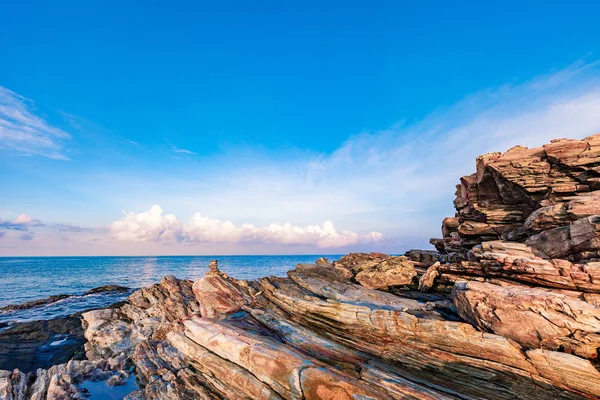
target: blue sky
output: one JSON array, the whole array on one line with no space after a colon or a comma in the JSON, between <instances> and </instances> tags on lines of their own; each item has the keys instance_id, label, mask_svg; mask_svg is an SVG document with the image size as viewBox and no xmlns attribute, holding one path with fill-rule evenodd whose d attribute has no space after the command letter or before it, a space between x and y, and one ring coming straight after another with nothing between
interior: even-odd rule
<instances>
[{"instance_id":1,"label":"blue sky","mask_svg":"<svg viewBox=\"0 0 600 400\"><path fill-rule=\"evenodd\" d=\"M0 255L71 254L134 254L331 253L354 250L401 252L412 247L428 247L428 238L439 235L440 218L452 214L453 187L460 176L474 171L474 157L488 151L503 151L516 144L539 145L554 137L583 137L600 131L600 94L597 62L600 44L596 21L600 6L597 2L329 2L220 2L213 4L134 2L20 2L3 5L0 41Z\"/></svg>"}]
</instances>

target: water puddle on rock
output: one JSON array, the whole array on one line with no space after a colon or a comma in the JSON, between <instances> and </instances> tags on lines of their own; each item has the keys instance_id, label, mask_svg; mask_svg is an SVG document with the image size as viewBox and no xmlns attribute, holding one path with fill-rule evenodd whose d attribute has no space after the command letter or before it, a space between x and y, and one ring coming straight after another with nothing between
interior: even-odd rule
<instances>
[{"instance_id":1,"label":"water puddle on rock","mask_svg":"<svg viewBox=\"0 0 600 400\"><path fill-rule=\"evenodd\" d=\"M85 381L80 384L79 387L85 389L90 400L122 400L129 394L139 389L134 374L130 374L129 378L125 380L125 384L118 386L111 386L107 384L108 380L100 381Z\"/></svg>"}]
</instances>

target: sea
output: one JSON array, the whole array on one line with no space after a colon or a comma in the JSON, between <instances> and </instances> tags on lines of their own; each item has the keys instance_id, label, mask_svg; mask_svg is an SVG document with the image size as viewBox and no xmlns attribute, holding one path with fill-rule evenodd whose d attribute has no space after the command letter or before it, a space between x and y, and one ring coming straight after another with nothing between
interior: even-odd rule
<instances>
[{"instance_id":1,"label":"sea","mask_svg":"<svg viewBox=\"0 0 600 400\"><path fill-rule=\"evenodd\" d=\"M220 270L237 279L254 279L265 276L284 276L299 263L314 263L319 257L327 257L331 262L342 255L290 255L252 256L169 256L145 257L0 257L0 307L44 298L54 295L68 294L73 296L56 302L27 309L7 312L0 311L0 327L9 326L13 323L35 320L46 320L66 316L89 309L106 307L111 304L123 300L135 289L158 283L164 276L173 275L180 279L196 280L204 275L211 260L218 260ZM92 288L113 284L128 287L131 291L123 293L102 293L86 295L81 295Z\"/></svg>"}]
</instances>

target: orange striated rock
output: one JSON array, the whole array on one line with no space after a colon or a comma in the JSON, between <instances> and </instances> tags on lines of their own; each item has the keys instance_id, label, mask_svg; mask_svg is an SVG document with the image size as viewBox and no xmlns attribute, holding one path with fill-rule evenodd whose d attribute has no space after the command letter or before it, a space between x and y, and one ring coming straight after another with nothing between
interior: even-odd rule
<instances>
[{"instance_id":1,"label":"orange striated rock","mask_svg":"<svg viewBox=\"0 0 600 400\"><path fill-rule=\"evenodd\" d=\"M539 148L530 149L520 146L511 149L504 153L491 153L479 157L476 162L477 170L475 174L461 178L454 203L457 211L455 219L444 219L442 233L447 252L461 251L457 244L465 250L484 241L502 239L525 239L526 232L537 232L562 225L582 217L599 214L597 195L587 193L600 189L600 171L596 165L599 161L600 135L594 135L582 140L558 140ZM541 211L542 207L551 207Z\"/></svg>"},{"instance_id":2,"label":"orange striated rock","mask_svg":"<svg viewBox=\"0 0 600 400\"><path fill-rule=\"evenodd\" d=\"M460 316L481 330L495 333L513 340L528 348L541 348L551 350L560 350L586 358L593 359L598 357L598 348L600 348L600 308L581 299L548 289L532 288L517 285L508 287L478 282L461 282L455 285L452 297Z\"/></svg>"},{"instance_id":3,"label":"orange striated rock","mask_svg":"<svg viewBox=\"0 0 600 400\"><path fill-rule=\"evenodd\" d=\"M417 272L415 268L415 263L411 261L406 257L401 256L399 257L390 257L376 264L371 264L357 269L358 271L354 278L357 282L366 287L373 289L381 289L386 290L394 286L413 285L413 278L417 277Z\"/></svg>"},{"instance_id":4,"label":"orange striated rock","mask_svg":"<svg viewBox=\"0 0 600 400\"><path fill-rule=\"evenodd\" d=\"M375 253L353 253L346 255L333 262L334 267L342 268L346 269L356 274L359 269L363 269L368 266L376 264L390 257L389 255L373 252Z\"/></svg>"}]
</instances>

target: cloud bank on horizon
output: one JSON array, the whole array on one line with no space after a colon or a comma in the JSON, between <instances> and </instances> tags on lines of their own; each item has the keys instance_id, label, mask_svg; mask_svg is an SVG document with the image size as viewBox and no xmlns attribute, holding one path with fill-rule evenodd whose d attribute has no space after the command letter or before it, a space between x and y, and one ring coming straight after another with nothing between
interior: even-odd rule
<instances>
[{"instance_id":1,"label":"cloud bank on horizon","mask_svg":"<svg viewBox=\"0 0 600 400\"><path fill-rule=\"evenodd\" d=\"M0 145L5 152L56 159L49 161L75 164L62 184L71 192L110 203L101 214L112 216L95 225L86 220L46 223L20 213L30 213L43 220L60 220L48 209L42 217L5 200L1 209L14 210L0 220L0 254L120 254L277 253L364 250L399 252L415 246L426 246L429 237L438 236L441 219L451 213L454 187L460 176L473 172L475 156L492 151L504 151L515 145L538 146L556 137L580 138L600 132L600 77L597 63L579 64L526 82L477 93L444 110L438 110L423 120L412 124L400 123L386 130L358 133L329 154L308 150L266 151L238 148L207 156L194 149L187 151L167 143L162 151L191 157L176 165L165 165L157 170L135 159L144 152L136 145L126 157L134 160L130 166L114 168L99 163L92 168L86 167L73 154L68 161L62 142L76 135L46 122L25 99L7 89L0 91ZM112 211L116 207L133 210L119 219ZM161 207L150 204L160 204L170 212L164 213ZM83 159L86 150L79 149ZM71 216L66 209L61 215ZM315 221L327 221L320 226ZM156 158L156 153L146 155Z\"/></svg>"},{"instance_id":2,"label":"cloud bank on horizon","mask_svg":"<svg viewBox=\"0 0 600 400\"><path fill-rule=\"evenodd\" d=\"M171 241L194 243L226 243L230 244L249 243L296 245L312 245L319 248L342 247L358 244L367 244L383 240L380 232L370 232L366 234L360 234L350 231L337 231L331 221L325 221L322 225L294 226L288 223L282 224L272 223L265 227L256 227L252 224L245 223L238 227L230 221L224 221L203 216L199 213L194 214L190 221L184 224L174 214L165 214L159 205L155 205L148 211L139 213L129 212L122 219L112 223L111 228L113 234L118 240L142 242L149 241Z\"/></svg>"}]
</instances>

